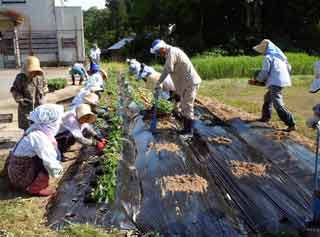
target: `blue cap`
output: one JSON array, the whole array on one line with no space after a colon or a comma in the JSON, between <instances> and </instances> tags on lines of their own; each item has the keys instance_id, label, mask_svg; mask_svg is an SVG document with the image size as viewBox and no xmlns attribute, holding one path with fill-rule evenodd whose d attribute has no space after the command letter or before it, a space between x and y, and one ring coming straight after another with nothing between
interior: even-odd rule
<instances>
[{"instance_id":1,"label":"blue cap","mask_svg":"<svg viewBox=\"0 0 320 237\"><path fill-rule=\"evenodd\" d=\"M161 40L159 39L157 39L153 41L151 48L153 48L158 44L159 44Z\"/></svg>"},{"instance_id":2,"label":"blue cap","mask_svg":"<svg viewBox=\"0 0 320 237\"><path fill-rule=\"evenodd\" d=\"M91 72L93 72L94 73L99 71L100 70L100 66L97 64L92 64L91 67Z\"/></svg>"}]
</instances>

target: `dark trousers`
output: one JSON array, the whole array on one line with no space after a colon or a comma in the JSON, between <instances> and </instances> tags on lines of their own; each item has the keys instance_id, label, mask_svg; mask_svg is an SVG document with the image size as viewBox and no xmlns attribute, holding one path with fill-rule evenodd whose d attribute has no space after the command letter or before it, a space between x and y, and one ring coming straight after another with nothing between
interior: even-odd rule
<instances>
[{"instance_id":1,"label":"dark trousers","mask_svg":"<svg viewBox=\"0 0 320 237\"><path fill-rule=\"evenodd\" d=\"M283 88L276 86L271 86L268 91L265 95L264 98L264 102L262 110L262 119L266 120L270 120L272 115L272 104L277 112L277 113L280 118L287 126L291 126L295 125L294 117L293 116L291 112L286 108L284 103L283 101L283 97L281 92Z\"/></svg>"},{"instance_id":2,"label":"dark trousers","mask_svg":"<svg viewBox=\"0 0 320 237\"><path fill-rule=\"evenodd\" d=\"M84 82L84 77L81 75L79 75L80 77L79 85L82 85L83 80ZM73 74L71 75L72 79L72 85L75 85L75 75Z\"/></svg>"},{"instance_id":3,"label":"dark trousers","mask_svg":"<svg viewBox=\"0 0 320 237\"><path fill-rule=\"evenodd\" d=\"M76 141L74 137L73 136L70 131L63 131L65 132L56 135L56 137L55 137L58 144L58 148L62 154L63 153L66 152L70 147L76 143Z\"/></svg>"}]
</instances>

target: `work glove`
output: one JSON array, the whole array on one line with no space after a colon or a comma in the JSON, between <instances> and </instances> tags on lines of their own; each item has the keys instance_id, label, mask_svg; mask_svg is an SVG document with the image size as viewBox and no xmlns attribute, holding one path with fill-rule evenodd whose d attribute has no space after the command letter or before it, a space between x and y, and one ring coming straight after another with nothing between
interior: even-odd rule
<instances>
[{"instance_id":1,"label":"work glove","mask_svg":"<svg viewBox=\"0 0 320 237\"><path fill-rule=\"evenodd\" d=\"M100 152L102 152L104 149L106 145L106 142L98 142L96 145L97 150Z\"/></svg>"},{"instance_id":2,"label":"work glove","mask_svg":"<svg viewBox=\"0 0 320 237\"><path fill-rule=\"evenodd\" d=\"M55 178L61 176L63 173L63 168L55 168L47 170L49 171L49 175Z\"/></svg>"}]
</instances>

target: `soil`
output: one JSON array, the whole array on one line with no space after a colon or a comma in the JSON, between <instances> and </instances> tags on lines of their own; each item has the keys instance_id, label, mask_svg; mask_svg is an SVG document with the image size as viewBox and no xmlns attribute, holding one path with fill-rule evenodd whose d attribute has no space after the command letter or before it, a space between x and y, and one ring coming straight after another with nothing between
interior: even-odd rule
<instances>
[{"instance_id":1,"label":"soil","mask_svg":"<svg viewBox=\"0 0 320 237\"><path fill-rule=\"evenodd\" d=\"M224 104L213 98L204 97L204 96L197 97L197 102L209 109L212 114L222 120L226 122L236 119L240 119L250 124L256 121L258 117L254 115L240 109ZM295 132L290 132L290 133L282 131L278 124L271 122L266 124L264 122L263 124L259 123L259 127L274 129L275 133L271 137L279 141L285 139L289 138L294 141L302 145L311 150L316 150L316 145L314 141ZM269 137L270 138L270 134Z\"/></svg>"},{"instance_id":2,"label":"soil","mask_svg":"<svg viewBox=\"0 0 320 237\"><path fill-rule=\"evenodd\" d=\"M203 193L207 191L208 185L208 181L203 178L197 175L177 175L175 176L167 176L162 178L160 182L162 187L162 191L167 192L183 192L192 193L194 192L199 193Z\"/></svg>"},{"instance_id":3,"label":"soil","mask_svg":"<svg viewBox=\"0 0 320 237\"><path fill-rule=\"evenodd\" d=\"M162 151L165 151L175 153L179 152L181 150L180 146L174 143L168 143L158 144L150 143L148 146L149 151L150 153L151 149L155 149L158 154Z\"/></svg>"},{"instance_id":4,"label":"soil","mask_svg":"<svg viewBox=\"0 0 320 237\"><path fill-rule=\"evenodd\" d=\"M266 171L267 167L267 165L265 164L260 164L245 162L235 160L230 162L232 167L232 174L239 178L253 176L266 177L268 176Z\"/></svg>"},{"instance_id":5,"label":"soil","mask_svg":"<svg viewBox=\"0 0 320 237\"><path fill-rule=\"evenodd\" d=\"M217 136L215 137L209 137L208 140L209 142L213 142L219 144L227 145L232 143L232 140L228 138L221 136Z\"/></svg>"},{"instance_id":6,"label":"soil","mask_svg":"<svg viewBox=\"0 0 320 237\"><path fill-rule=\"evenodd\" d=\"M157 125L157 128L162 129L177 129L177 125L174 122L166 120L160 120Z\"/></svg>"}]
</instances>

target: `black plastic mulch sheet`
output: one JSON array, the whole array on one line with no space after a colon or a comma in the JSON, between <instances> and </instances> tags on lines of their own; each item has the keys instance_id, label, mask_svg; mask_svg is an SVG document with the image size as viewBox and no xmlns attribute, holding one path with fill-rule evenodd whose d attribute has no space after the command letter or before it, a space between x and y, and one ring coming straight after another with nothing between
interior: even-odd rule
<instances>
[{"instance_id":1,"label":"black plastic mulch sheet","mask_svg":"<svg viewBox=\"0 0 320 237\"><path fill-rule=\"evenodd\" d=\"M204 108L197 106L196 113L200 118L205 115L206 119L197 121L195 125L197 134L191 142L182 141L175 129L158 129L156 134L152 134L142 116L124 119L127 135L124 142L123 157L119 164L117 182L117 200L111 205L99 205L84 203L84 198L96 176L94 163L88 162L78 165L65 181L61 183L57 197L49 214L50 224L62 223L67 216L68 220L74 222L98 224L107 227L114 226L121 229L134 230L141 234L159 233L164 236L249 236L269 234L276 236L280 233L297 233L311 217L312 190L314 153L289 139L275 140L269 136L274 130L245 123L236 119L225 123L215 118ZM195 187L184 191L184 182L180 183L177 190L172 190L163 184L164 180L184 176L199 177L207 183L206 188L200 191ZM264 176L249 172L244 175L235 175L233 162L265 166ZM178 149L174 151L165 148L157 149L158 144L174 144ZM122 102L124 115L130 102L127 96ZM208 139L222 137L231 142L219 143ZM178 124L174 119L172 123Z\"/></svg>"}]
</instances>

